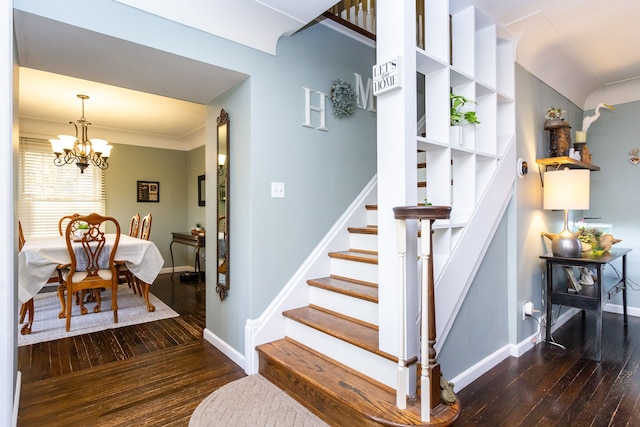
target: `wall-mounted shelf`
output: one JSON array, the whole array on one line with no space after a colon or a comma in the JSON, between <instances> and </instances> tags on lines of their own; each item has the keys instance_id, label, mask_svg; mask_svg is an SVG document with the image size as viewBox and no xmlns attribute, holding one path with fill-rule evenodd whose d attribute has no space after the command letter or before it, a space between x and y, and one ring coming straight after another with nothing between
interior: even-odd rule
<instances>
[{"instance_id":1,"label":"wall-mounted shelf","mask_svg":"<svg viewBox=\"0 0 640 427\"><path fill-rule=\"evenodd\" d=\"M592 164L579 161L567 156L562 156L558 157L554 157L538 159L536 161L537 165L552 166L556 168L565 167L575 169L588 169L592 171L599 171L600 167Z\"/></svg>"}]
</instances>

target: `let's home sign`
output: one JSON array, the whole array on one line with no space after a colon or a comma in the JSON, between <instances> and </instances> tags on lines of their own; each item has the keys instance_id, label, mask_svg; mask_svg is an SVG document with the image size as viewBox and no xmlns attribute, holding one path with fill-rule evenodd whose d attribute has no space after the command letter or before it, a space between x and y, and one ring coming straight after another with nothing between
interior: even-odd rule
<instances>
[{"instance_id":1,"label":"let's home sign","mask_svg":"<svg viewBox=\"0 0 640 427\"><path fill-rule=\"evenodd\" d=\"M373 94L376 96L401 88L402 84L400 77L401 58L397 56L381 64L377 64L372 67L373 87Z\"/></svg>"}]
</instances>

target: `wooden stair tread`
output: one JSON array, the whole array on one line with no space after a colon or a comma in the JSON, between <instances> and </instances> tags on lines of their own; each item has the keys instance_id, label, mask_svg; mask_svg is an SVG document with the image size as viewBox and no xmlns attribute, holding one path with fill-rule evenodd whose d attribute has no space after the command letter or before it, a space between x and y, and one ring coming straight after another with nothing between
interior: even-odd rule
<instances>
[{"instance_id":1,"label":"wooden stair tread","mask_svg":"<svg viewBox=\"0 0 640 427\"><path fill-rule=\"evenodd\" d=\"M325 309L311 305L310 306L302 307L283 312L284 316L300 323L346 342L392 361L397 362L397 357L396 357L378 349L379 345L378 330L377 326Z\"/></svg>"},{"instance_id":2,"label":"wooden stair tread","mask_svg":"<svg viewBox=\"0 0 640 427\"><path fill-rule=\"evenodd\" d=\"M374 252L347 250L349 251L343 251L331 252L328 254L331 258L348 260L372 264L378 264L378 254Z\"/></svg>"},{"instance_id":3,"label":"wooden stair tread","mask_svg":"<svg viewBox=\"0 0 640 427\"><path fill-rule=\"evenodd\" d=\"M350 296L356 298L376 303L378 302L378 289L376 284L368 282L358 281L351 279L334 276L328 277L307 280L307 283L311 286Z\"/></svg>"},{"instance_id":4,"label":"wooden stair tread","mask_svg":"<svg viewBox=\"0 0 640 427\"><path fill-rule=\"evenodd\" d=\"M364 227L349 227L348 230L350 233L357 234L362 234L377 235L378 233L378 227L376 226L368 226Z\"/></svg>"},{"instance_id":5,"label":"wooden stair tread","mask_svg":"<svg viewBox=\"0 0 640 427\"><path fill-rule=\"evenodd\" d=\"M257 350L260 354L260 373L300 402L325 421L333 425L345 425L346 420L351 425L383 426L442 426L451 425L461 411L458 402L451 406L439 405L433 412L429 423L421 422L419 401L408 400L406 410L397 410L395 391L289 338L279 340L258 346Z\"/></svg>"}]
</instances>

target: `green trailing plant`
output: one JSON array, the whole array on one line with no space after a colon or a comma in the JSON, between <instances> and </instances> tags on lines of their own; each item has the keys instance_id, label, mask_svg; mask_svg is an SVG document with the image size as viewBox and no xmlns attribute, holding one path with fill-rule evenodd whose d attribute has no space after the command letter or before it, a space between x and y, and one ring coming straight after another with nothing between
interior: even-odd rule
<instances>
[{"instance_id":1,"label":"green trailing plant","mask_svg":"<svg viewBox=\"0 0 640 427\"><path fill-rule=\"evenodd\" d=\"M330 98L333 105L333 116L339 119L353 115L357 105L357 97L350 84L339 78L333 82L330 94Z\"/></svg>"},{"instance_id":2,"label":"green trailing plant","mask_svg":"<svg viewBox=\"0 0 640 427\"><path fill-rule=\"evenodd\" d=\"M576 233L580 241L587 244L591 245L593 255L598 256L602 255L605 251L602 246L601 242L601 238L603 234L602 230L596 228L592 228L580 227Z\"/></svg>"},{"instance_id":3,"label":"green trailing plant","mask_svg":"<svg viewBox=\"0 0 640 427\"><path fill-rule=\"evenodd\" d=\"M451 92L450 97L451 106L450 113L450 126L462 126L468 124L480 124L480 122L475 111L462 111L462 108L469 103L477 104L476 102L461 95L457 95Z\"/></svg>"},{"instance_id":4,"label":"green trailing plant","mask_svg":"<svg viewBox=\"0 0 640 427\"><path fill-rule=\"evenodd\" d=\"M77 225L77 229L80 230L85 230L89 229L89 225L87 223L83 222L79 222Z\"/></svg>"}]
</instances>

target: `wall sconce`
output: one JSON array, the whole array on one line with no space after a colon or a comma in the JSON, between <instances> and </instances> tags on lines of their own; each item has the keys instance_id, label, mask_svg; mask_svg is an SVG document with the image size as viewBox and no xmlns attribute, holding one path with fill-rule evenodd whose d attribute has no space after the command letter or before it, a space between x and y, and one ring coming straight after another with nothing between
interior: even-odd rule
<instances>
[{"instance_id":1,"label":"wall sconce","mask_svg":"<svg viewBox=\"0 0 640 427\"><path fill-rule=\"evenodd\" d=\"M566 169L544 172L543 208L547 210L564 210L564 229L559 233L555 235L552 241L552 251L554 256L574 258L581 257L582 249L581 243L577 236L568 229L568 210L589 210L590 175L590 171L586 169Z\"/></svg>"},{"instance_id":2,"label":"wall sconce","mask_svg":"<svg viewBox=\"0 0 640 427\"><path fill-rule=\"evenodd\" d=\"M226 155L224 154L218 154L218 175L222 176L224 172L223 170L226 160Z\"/></svg>"}]
</instances>

